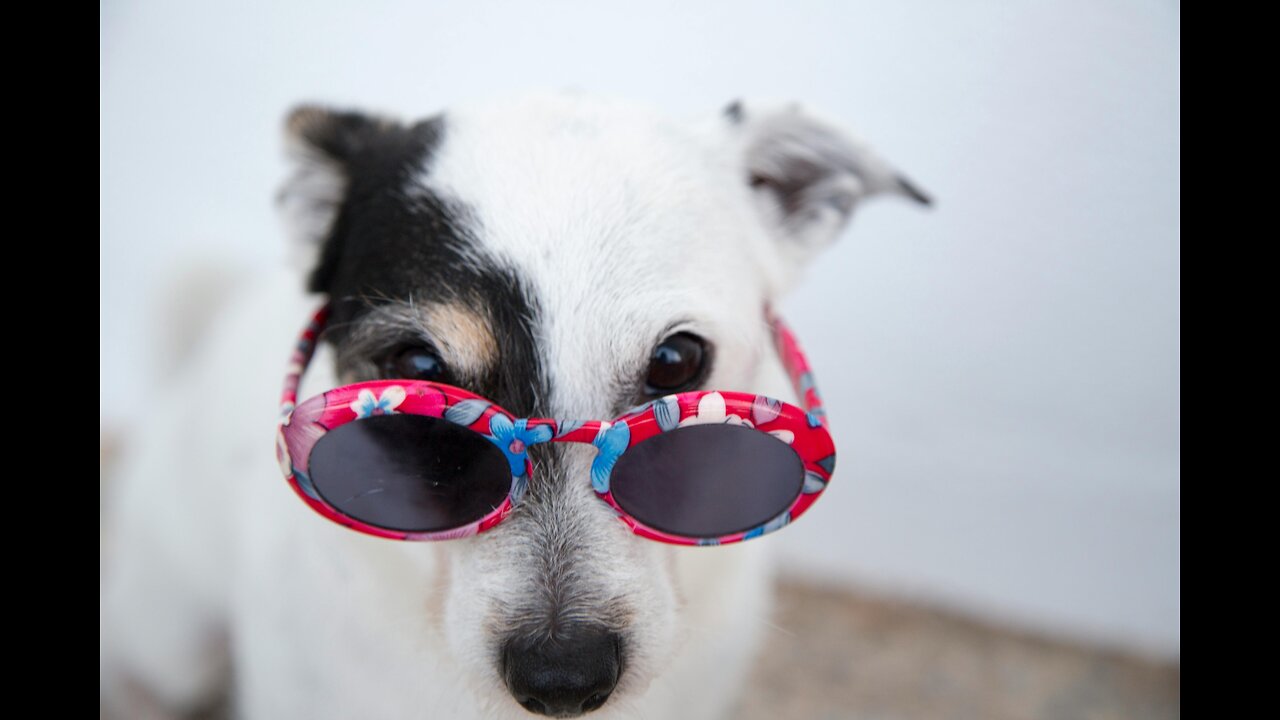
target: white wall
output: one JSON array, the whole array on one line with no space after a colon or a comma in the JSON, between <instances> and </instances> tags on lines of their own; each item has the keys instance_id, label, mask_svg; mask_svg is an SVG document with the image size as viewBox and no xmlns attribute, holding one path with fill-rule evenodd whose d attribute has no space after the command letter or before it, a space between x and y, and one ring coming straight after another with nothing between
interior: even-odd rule
<instances>
[{"instance_id":1,"label":"white wall","mask_svg":"<svg viewBox=\"0 0 1280 720\"><path fill-rule=\"evenodd\" d=\"M796 98L854 126L940 201L932 213L889 201L869 206L784 308L811 355L841 449L840 472L823 502L777 540L797 571L955 605L999 619L1170 655L1178 653L1180 608L1179 479L1179 12L1176 2L963 2L753 2L647 3L643 14L607 9L604 3L471 1L464 3L119 2L101 6L101 399L104 422L125 423L145 410L146 336L154 291L190 253L225 254L260 263L276 263L284 255L270 200L281 175L279 121L289 104L311 98L420 116L472 98L535 87L571 87L646 100L679 115L712 114L734 97Z\"/></svg>"}]
</instances>

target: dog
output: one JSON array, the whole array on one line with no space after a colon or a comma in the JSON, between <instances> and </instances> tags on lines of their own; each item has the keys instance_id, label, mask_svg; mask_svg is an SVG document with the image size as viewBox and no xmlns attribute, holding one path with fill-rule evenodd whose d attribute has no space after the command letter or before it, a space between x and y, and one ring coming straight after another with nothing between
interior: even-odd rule
<instances>
[{"instance_id":1,"label":"dog","mask_svg":"<svg viewBox=\"0 0 1280 720\"><path fill-rule=\"evenodd\" d=\"M838 236L863 198L878 194L930 200L890 165L834 124L797 105L734 103L698 122L679 122L637 105L570 94L538 94L448 111L414 123L308 105L289 114L286 133L292 169L278 200L306 273L281 269L238 291L174 386L154 398L129 461L106 504L100 650L100 689L104 712L190 714L228 697L233 714L249 718L442 718L560 716L713 718L728 712L759 645L770 606L769 542L683 549L635 536L591 490L592 446L541 445L528 451L538 477L504 523L475 537L441 542L398 542L361 535L318 517L293 496L269 454L282 363L300 326L323 298L331 303L329 324L301 397L358 380L409 376L461 386L523 417L611 418L674 387L747 390L797 402L769 333L765 309L797 282L805 265ZM655 349L679 335L699 350L687 366L654 368Z\"/></svg>"}]
</instances>

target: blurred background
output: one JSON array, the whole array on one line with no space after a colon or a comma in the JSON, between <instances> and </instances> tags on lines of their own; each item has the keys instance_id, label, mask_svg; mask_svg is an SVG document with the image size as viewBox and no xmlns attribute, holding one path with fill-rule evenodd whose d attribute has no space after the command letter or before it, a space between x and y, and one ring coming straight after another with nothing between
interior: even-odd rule
<instances>
[{"instance_id":1,"label":"blurred background","mask_svg":"<svg viewBox=\"0 0 1280 720\"><path fill-rule=\"evenodd\" d=\"M286 250L271 198L284 175L280 121L292 103L315 100L416 117L472 100L539 88L570 88L645 101L679 117L706 118L735 98L799 100L858 132L938 200L928 213L894 200L869 203L782 309L806 345L827 403L842 459L838 481L802 523L775 538L787 572L775 643L744 714L837 717L869 709L874 717L1177 717L1180 679L1179 4L1153 0L1009 2L648 2L640 12L589 2L122 2L100 3L100 402L104 444L126 446L152 372L154 304L175 269L198 259L252 267L283 262Z\"/></svg>"}]
</instances>

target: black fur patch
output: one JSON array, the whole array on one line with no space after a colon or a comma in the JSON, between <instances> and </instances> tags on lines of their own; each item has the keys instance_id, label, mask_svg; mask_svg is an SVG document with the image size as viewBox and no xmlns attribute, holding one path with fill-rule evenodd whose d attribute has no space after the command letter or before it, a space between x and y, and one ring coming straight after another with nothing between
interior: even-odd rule
<instances>
[{"instance_id":1,"label":"black fur patch","mask_svg":"<svg viewBox=\"0 0 1280 720\"><path fill-rule=\"evenodd\" d=\"M301 137L333 160L347 176L347 193L309 282L311 290L330 295L332 305L329 328L324 339L341 346L346 329L376 306L390 302L457 303L474 310L489 325L498 349L497 363L480 377L468 379L464 387L494 401L516 415L537 415L548 396L546 378L535 350L534 327L539 311L532 296L514 271L486 261L475 238L480 229L464 205L441 198L411 184L414 177L429 171L430 159L448 130L442 115L409 126L344 114L331 114L327 121L313 119Z\"/></svg>"}]
</instances>

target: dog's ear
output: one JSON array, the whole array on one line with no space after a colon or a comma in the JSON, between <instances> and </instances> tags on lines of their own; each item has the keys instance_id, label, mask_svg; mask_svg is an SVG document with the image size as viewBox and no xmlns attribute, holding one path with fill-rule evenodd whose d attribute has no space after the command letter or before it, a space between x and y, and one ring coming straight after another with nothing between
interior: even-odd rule
<instances>
[{"instance_id":1,"label":"dog's ear","mask_svg":"<svg viewBox=\"0 0 1280 720\"><path fill-rule=\"evenodd\" d=\"M338 252L338 244L332 237L354 177L373 157L404 133L405 127L395 120L354 112L340 111L316 105L301 105L287 115L285 126L286 150L292 171L276 198L291 238L294 252L311 271L309 287L313 292L326 292Z\"/></svg>"},{"instance_id":2,"label":"dog's ear","mask_svg":"<svg viewBox=\"0 0 1280 720\"><path fill-rule=\"evenodd\" d=\"M736 101L725 108L721 122L726 124L741 166L743 181L750 186L756 203L784 255L802 263L839 236L861 199L879 193L897 194L929 206L931 199L861 141L794 104L759 107Z\"/></svg>"}]
</instances>

